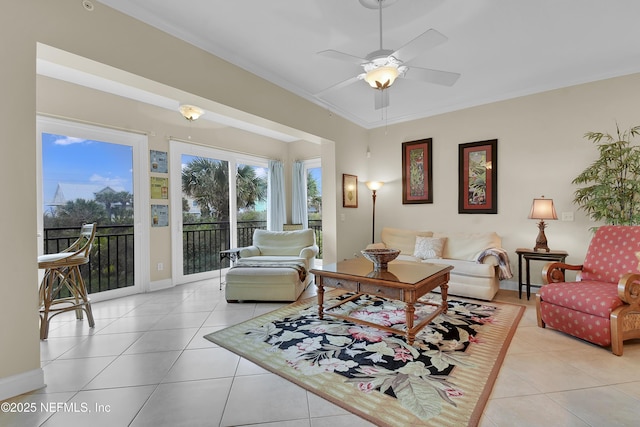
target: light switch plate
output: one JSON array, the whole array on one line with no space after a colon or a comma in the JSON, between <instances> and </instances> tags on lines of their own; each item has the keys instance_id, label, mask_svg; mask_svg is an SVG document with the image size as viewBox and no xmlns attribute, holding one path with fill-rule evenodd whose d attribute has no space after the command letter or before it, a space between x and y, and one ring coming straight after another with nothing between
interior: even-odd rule
<instances>
[{"instance_id":1,"label":"light switch plate","mask_svg":"<svg viewBox=\"0 0 640 427\"><path fill-rule=\"evenodd\" d=\"M562 212L561 216L561 220L564 221L574 221L574 213L572 212Z\"/></svg>"}]
</instances>

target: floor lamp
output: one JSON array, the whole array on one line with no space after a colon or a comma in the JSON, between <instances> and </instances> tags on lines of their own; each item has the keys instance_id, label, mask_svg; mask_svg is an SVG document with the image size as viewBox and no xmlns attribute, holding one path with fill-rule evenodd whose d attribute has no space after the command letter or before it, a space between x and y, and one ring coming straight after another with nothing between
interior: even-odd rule
<instances>
[{"instance_id":1,"label":"floor lamp","mask_svg":"<svg viewBox=\"0 0 640 427\"><path fill-rule=\"evenodd\" d=\"M375 208L377 194L376 196L376 191L382 187L384 183L383 182L375 181L370 181L366 183L367 187L372 191L373 209L372 224L372 243L375 243Z\"/></svg>"}]
</instances>

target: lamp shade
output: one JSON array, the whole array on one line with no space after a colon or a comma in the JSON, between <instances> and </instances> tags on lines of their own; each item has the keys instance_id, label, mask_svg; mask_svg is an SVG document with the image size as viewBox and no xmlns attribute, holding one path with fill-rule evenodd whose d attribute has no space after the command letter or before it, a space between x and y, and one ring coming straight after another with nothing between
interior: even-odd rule
<instances>
[{"instance_id":1,"label":"lamp shade","mask_svg":"<svg viewBox=\"0 0 640 427\"><path fill-rule=\"evenodd\" d=\"M528 219L550 220L558 220L557 216L553 202L553 199L545 199L543 195L542 197L534 199L532 205L530 213Z\"/></svg>"},{"instance_id":2,"label":"lamp shade","mask_svg":"<svg viewBox=\"0 0 640 427\"><path fill-rule=\"evenodd\" d=\"M381 66L373 69L367 72L364 79L372 88L385 88L391 86L399 75L399 71L397 66Z\"/></svg>"},{"instance_id":3,"label":"lamp shade","mask_svg":"<svg viewBox=\"0 0 640 427\"><path fill-rule=\"evenodd\" d=\"M375 181L370 181L366 182L366 186L371 190L374 191L376 191L382 187L384 183L383 182Z\"/></svg>"}]
</instances>

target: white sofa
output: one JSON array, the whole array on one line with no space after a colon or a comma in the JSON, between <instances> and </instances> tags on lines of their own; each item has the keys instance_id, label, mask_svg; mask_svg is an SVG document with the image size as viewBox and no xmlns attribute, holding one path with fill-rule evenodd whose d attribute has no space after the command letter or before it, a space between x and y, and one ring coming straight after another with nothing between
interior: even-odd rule
<instances>
[{"instance_id":1,"label":"white sofa","mask_svg":"<svg viewBox=\"0 0 640 427\"><path fill-rule=\"evenodd\" d=\"M487 300L492 300L499 288L499 279L504 278L511 278L511 272L507 255L501 246L501 238L494 232L482 232L474 233L454 232L450 233L440 232L409 230L385 227L381 233L382 242L368 245L368 248L393 248L402 251L394 262L428 262L451 265L455 268L450 273L449 294ZM437 249L441 244L440 253ZM416 243L420 244L418 248Z\"/></svg>"},{"instance_id":2,"label":"white sofa","mask_svg":"<svg viewBox=\"0 0 640 427\"><path fill-rule=\"evenodd\" d=\"M228 302L233 302L250 300L255 301L295 301L313 279L308 271L314 267L315 259L319 249L315 240L315 233L313 229L280 232L258 229L254 231L252 245L240 249L239 258L234 267L229 270L226 276L225 296Z\"/></svg>"}]
</instances>

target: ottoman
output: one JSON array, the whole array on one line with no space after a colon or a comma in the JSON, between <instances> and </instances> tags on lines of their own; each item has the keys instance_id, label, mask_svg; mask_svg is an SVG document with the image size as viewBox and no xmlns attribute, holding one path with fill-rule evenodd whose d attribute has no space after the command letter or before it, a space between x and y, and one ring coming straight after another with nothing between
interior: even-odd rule
<instances>
[{"instance_id":1,"label":"ottoman","mask_svg":"<svg viewBox=\"0 0 640 427\"><path fill-rule=\"evenodd\" d=\"M305 283L300 281L298 272L294 268L280 267L271 267L267 268L257 267L243 267L241 268L231 268L226 275L225 297L227 302L234 303L240 301L296 301L305 288Z\"/></svg>"}]
</instances>

